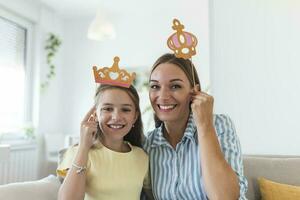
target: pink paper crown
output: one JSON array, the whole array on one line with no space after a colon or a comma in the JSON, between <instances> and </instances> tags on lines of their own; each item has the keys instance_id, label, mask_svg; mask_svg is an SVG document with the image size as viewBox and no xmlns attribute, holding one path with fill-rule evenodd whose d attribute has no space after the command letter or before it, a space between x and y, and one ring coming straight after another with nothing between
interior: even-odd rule
<instances>
[{"instance_id":1,"label":"pink paper crown","mask_svg":"<svg viewBox=\"0 0 300 200\"><path fill-rule=\"evenodd\" d=\"M197 38L191 33L183 31L184 27L184 25L182 25L178 19L173 19L173 24L172 28L177 31L169 37L167 41L167 44L169 48L173 51L174 51L175 56L179 58L189 59L190 58L196 54L196 50L195 48L197 44Z\"/></svg>"},{"instance_id":2,"label":"pink paper crown","mask_svg":"<svg viewBox=\"0 0 300 200\"><path fill-rule=\"evenodd\" d=\"M130 75L127 71L123 69L119 69L119 65L118 64L120 60L118 56L114 57L114 61L113 65L109 68L110 67L105 67L97 69L97 66L93 66L93 71L96 84L97 83L99 83L113 85L129 88L135 78L136 74L134 72Z\"/></svg>"}]
</instances>

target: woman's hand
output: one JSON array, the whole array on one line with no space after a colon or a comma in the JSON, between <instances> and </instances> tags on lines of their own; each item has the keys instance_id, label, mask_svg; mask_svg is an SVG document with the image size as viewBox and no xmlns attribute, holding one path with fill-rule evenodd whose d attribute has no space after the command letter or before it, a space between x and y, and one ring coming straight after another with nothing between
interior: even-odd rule
<instances>
[{"instance_id":1,"label":"woman's hand","mask_svg":"<svg viewBox=\"0 0 300 200\"><path fill-rule=\"evenodd\" d=\"M210 130L214 128L213 123L213 104L214 100L213 97L199 90L199 85L196 85L192 93L192 100L191 107L194 119L197 126L201 131L202 132L198 131L198 134L204 134Z\"/></svg>"},{"instance_id":2,"label":"woman's hand","mask_svg":"<svg viewBox=\"0 0 300 200\"><path fill-rule=\"evenodd\" d=\"M96 115L96 106L92 107L86 115L81 123L80 134L80 140L79 147L86 149L90 149L93 144L94 144L95 136L97 129L98 121Z\"/></svg>"}]
</instances>

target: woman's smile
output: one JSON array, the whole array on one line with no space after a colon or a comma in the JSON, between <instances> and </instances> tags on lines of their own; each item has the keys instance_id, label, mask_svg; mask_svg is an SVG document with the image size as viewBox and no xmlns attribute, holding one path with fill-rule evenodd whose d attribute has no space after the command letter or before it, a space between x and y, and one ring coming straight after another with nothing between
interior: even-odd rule
<instances>
[{"instance_id":1,"label":"woman's smile","mask_svg":"<svg viewBox=\"0 0 300 200\"><path fill-rule=\"evenodd\" d=\"M178 105L174 104L159 104L157 105L160 111L164 112L168 112L173 110Z\"/></svg>"}]
</instances>

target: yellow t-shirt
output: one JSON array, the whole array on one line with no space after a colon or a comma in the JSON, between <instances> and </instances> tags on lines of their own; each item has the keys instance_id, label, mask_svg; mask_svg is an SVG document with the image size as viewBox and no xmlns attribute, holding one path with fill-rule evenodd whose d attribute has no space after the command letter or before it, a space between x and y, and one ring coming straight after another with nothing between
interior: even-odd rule
<instances>
[{"instance_id":1,"label":"yellow t-shirt","mask_svg":"<svg viewBox=\"0 0 300 200\"><path fill-rule=\"evenodd\" d=\"M127 200L139 200L141 191L143 187L149 188L150 183L148 173L149 162L148 155L140 148L129 144L131 148L131 151L126 153L115 152L107 148L100 143L94 148L89 151L86 175L86 185L85 200L114 200L118 199ZM65 171L72 167L72 162L78 150L78 146L68 148L62 160L57 169L57 174L60 176L66 176Z\"/></svg>"}]
</instances>

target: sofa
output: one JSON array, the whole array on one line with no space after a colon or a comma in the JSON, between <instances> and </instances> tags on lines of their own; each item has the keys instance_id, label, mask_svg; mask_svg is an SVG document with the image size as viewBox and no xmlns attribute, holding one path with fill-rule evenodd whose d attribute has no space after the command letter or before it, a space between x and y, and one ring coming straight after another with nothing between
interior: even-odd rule
<instances>
[{"instance_id":1,"label":"sofa","mask_svg":"<svg viewBox=\"0 0 300 200\"><path fill-rule=\"evenodd\" d=\"M247 197L250 200L260 200L261 196L259 186L257 179L259 177L263 177L272 181L286 184L300 186L300 156L283 156L249 155L245 155L244 158L244 173L247 178L248 182L248 186Z\"/></svg>"},{"instance_id":2,"label":"sofa","mask_svg":"<svg viewBox=\"0 0 300 200\"><path fill-rule=\"evenodd\" d=\"M273 156L251 155L244 155L244 172L248 180L248 187L247 198L250 200L256 200L261 199L260 192L257 180L258 177L263 177L277 182L300 186L300 156ZM60 183L56 176L51 175L47 177L37 181L17 183L14 183L0 186L0 199L7 200L16 200L20 199L25 200L56 200L57 192L60 186Z\"/></svg>"}]
</instances>

